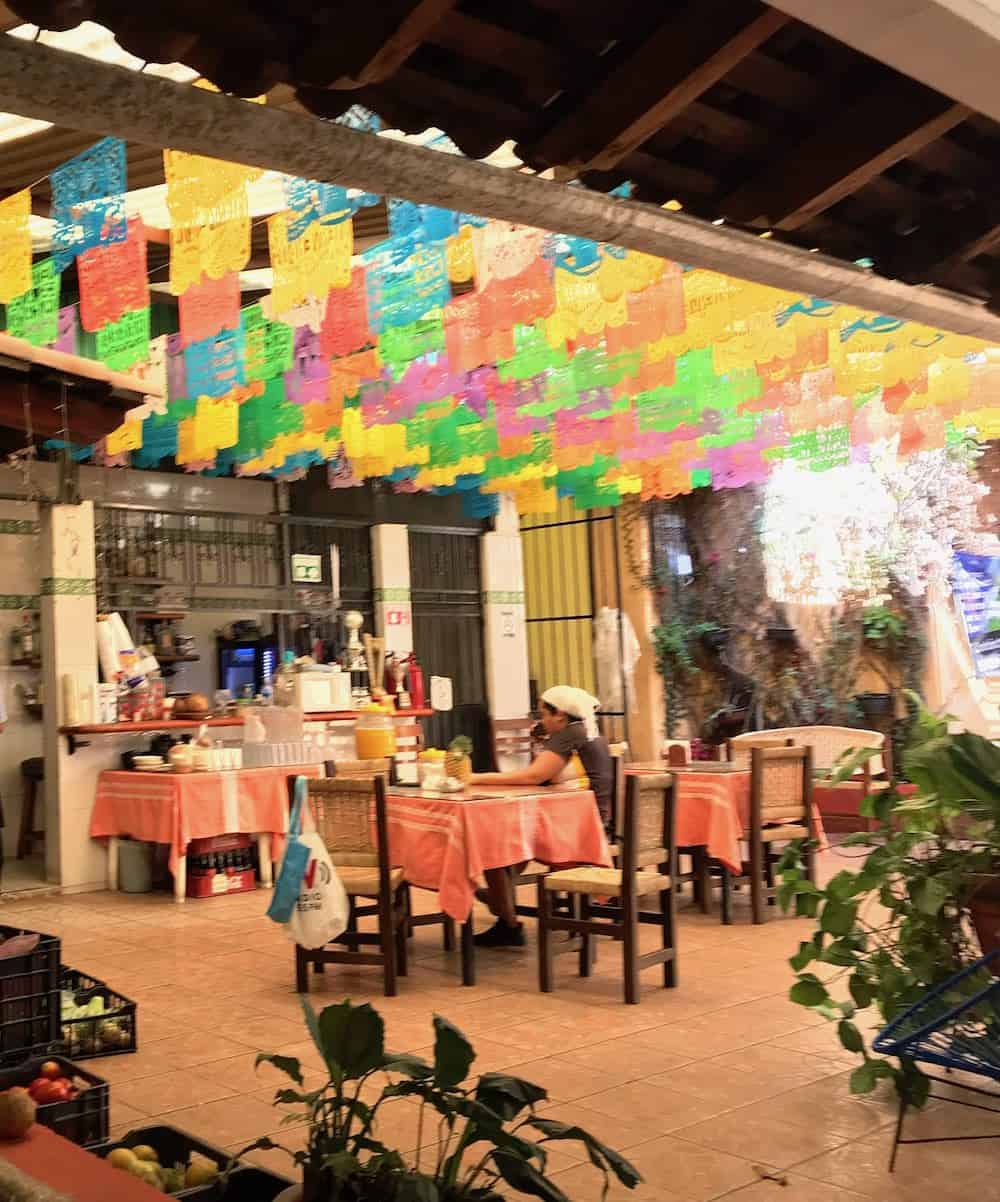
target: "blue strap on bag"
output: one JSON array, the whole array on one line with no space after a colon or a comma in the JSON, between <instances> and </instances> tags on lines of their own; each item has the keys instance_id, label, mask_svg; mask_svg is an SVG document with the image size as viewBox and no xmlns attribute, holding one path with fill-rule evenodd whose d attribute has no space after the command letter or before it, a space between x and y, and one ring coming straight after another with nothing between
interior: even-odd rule
<instances>
[{"instance_id":1,"label":"blue strap on bag","mask_svg":"<svg viewBox=\"0 0 1000 1202\"><path fill-rule=\"evenodd\" d=\"M293 803L289 823L288 838L285 853L267 912L267 916L279 924L287 923L294 912L305 873L307 869L310 853L309 847L299 839L302 829L302 811L306 802L307 793L306 778L298 775L295 782Z\"/></svg>"}]
</instances>

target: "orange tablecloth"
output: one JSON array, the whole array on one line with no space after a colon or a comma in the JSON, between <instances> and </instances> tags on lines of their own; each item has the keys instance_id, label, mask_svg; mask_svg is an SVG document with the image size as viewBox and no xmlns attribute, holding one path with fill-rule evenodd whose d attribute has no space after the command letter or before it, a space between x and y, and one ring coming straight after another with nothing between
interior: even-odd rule
<instances>
[{"instance_id":1,"label":"orange tablecloth","mask_svg":"<svg viewBox=\"0 0 1000 1202\"><path fill-rule=\"evenodd\" d=\"M610 866L611 858L593 792L557 788L473 787L460 794L429 794L419 790L391 790L387 799L390 850L393 864L403 867L408 882L438 892L441 909L459 921L466 921L471 910L476 882L486 869L511 865L534 859L547 863L586 863Z\"/></svg>"},{"instance_id":2,"label":"orange tablecloth","mask_svg":"<svg viewBox=\"0 0 1000 1202\"><path fill-rule=\"evenodd\" d=\"M107 771L100 773L90 830L91 838L125 836L170 845L169 867L172 873L192 839L239 833L267 833L273 835L272 853L275 861L281 858L289 811L286 779L291 775L321 776L322 764L311 764L186 774Z\"/></svg>"},{"instance_id":3,"label":"orange tablecloth","mask_svg":"<svg viewBox=\"0 0 1000 1202\"><path fill-rule=\"evenodd\" d=\"M734 873L742 872L741 840L750 820L750 771L714 772L683 769L674 772L676 840L678 846L705 846L711 857L719 861ZM626 766L626 773L671 772L670 766L661 764L635 764ZM814 804L814 821L816 835L822 846L825 841L820 815Z\"/></svg>"},{"instance_id":4,"label":"orange tablecloth","mask_svg":"<svg viewBox=\"0 0 1000 1202\"><path fill-rule=\"evenodd\" d=\"M23 1141L0 1141L0 1156L29 1176L77 1202L163 1202L164 1195L131 1175L109 1165L105 1161L63 1138L47 1127L35 1123Z\"/></svg>"}]
</instances>

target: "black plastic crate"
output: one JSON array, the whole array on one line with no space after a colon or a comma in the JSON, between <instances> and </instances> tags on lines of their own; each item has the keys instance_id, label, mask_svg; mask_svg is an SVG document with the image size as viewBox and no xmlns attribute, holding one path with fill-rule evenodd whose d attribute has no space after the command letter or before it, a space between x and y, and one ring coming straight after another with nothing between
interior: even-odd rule
<instances>
[{"instance_id":1,"label":"black plastic crate","mask_svg":"<svg viewBox=\"0 0 1000 1202\"><path fill-rule=\"evenodd\" d=\"M0 1071L0 1091L16 1086L27 1087L39 1076L42 1064L48 1059L55 1060L65 1076L77 1082L83 1082L87 1085L74 1099L37 1106L36 1120L72 1142L84 1147L91 1147L107 1142L109 1129L109 1086L104 1080L61 1056L55 1055L32 1058L15 1067Z\"/></svg>"},{"instance_id":2,"label":"black plastic crate","mask_svg":"<svg viewBox=\"0 0 1000 1202\"><path fill-rule=\"evenodd\" d=\"M36 1046L50 1044L59 1037L59 1002L58 993L61 947L59 938L38 932L24 931L20 928L0 925L0 936L4 940L23 934L39 934L39 943L34 950L25 954L0 959L0 1063L11 1058L10 1054L21 1051L26 1058Z\"/></svg>"},{"instance_id":3,"label":"black plastic crate","mask_svg":"<svg viewBox=\"0 0 1000 1202\"><path fill-rule=\"evenodd\" d=\"M137 1004L117 993L104 983L73 969L63 968L60 980L62 992L74 992L77 1004L82 1005L97 997L102 997L106 1008L100 1015L70 1019L61 1017L60 1042L67 1056L73 1059L86 1059L135 1052L137 1048Z\"/></svg>"},{"instance_id":4,"label":"black plastic crate","mask_svg":"<svg viewBox=\"0 0 1000 1202\"><path fill-rule=\"evenodd\" d=\"M222 1173L230 1161L229 1154L223 1150L207 1144L179 1129L164 1125L158 1125L133 1130L121 1138L94 1150L100 1157L106 1157L114 1148L133 1148L140 1145L148 1145L156 1151L159 1163L165 1167L171 1167L178 1163L187 1164L192 1153L197 1153L216 1164ZM173 1193L170 1197L179 1198L204 1199L207 1191L214 1190L216 1186L199 1186Z\"/></svg>"},{"instance_id":5,"label":"black plastic crate","mask_svg":"<svg viewBox=\"0 0 1000 1202\"><path fill-rule=\"evenodd\" d=\"M295 1183L291 1180L254 1166L246 1165L234 1170L225 1185L219 1183L187 1191L187 1196L194 1202L272 1202L280 1193Z\"/></svg>"}]
</instances>

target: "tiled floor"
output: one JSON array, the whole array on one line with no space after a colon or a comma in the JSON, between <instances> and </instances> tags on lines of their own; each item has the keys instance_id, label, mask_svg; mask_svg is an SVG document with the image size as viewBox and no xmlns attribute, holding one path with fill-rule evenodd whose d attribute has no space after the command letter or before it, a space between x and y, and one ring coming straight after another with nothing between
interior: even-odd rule
<instances>
[{"instance_id":1,"label":"tiled floor","mask_svg":"<svg viewBox=\"0 0 1000 1202\"><path fill-rule=\"evenodd\" d=\"M467 1033L478 1050L478 1071L510 1069L548 1089L547 1113L588 1128L636 1162L646 1182L634 1192L612 1189L609 1202L701 1202L724 1197L735 1202L967 1202L1000 1202L1000 1145L988 1141L904 1147L895 1176L886 1173L893 1108L890 1097L859 1100L848 1095L847 1075L855 1060L840 1049L833 1028L786 1000L791 973L785 961L809 925L782 917L754 929L742 904L730 929L685 907L680 924L680 986L669 992L656 986L656 969L644 975L641 1005L622 1005L617 947L603 944L596 974L584 982L573 976L574 957L560 958L556 994L537 993L535 949L481 953L478 987L462 989L455 964L438 948L439 929L418 927L411 973L396 999L382 999L375 972L331 968L313 984L314 1005L347 997L373 1001L385 1017L391 1047L415 1051L429 1047L432 1014L442 1013ZM271 1101L277 1075L253 1067L256 1049L296 1054L318 1080L319 1058L307 1040L293 984L291 946L264 915L268 895L258 893L177 906L167 896L34 896L3 904L4 921L62 936L65 963L105 980L139 1002L139 1053L96 1061L93 1067L111 1082L114 1131L166 1121L233 1149L267 1133L293 1149L302 1146L303 1128L285 1127ZM601 1180L569 1144L550 1157L550 1169L573 1202L598 1202ZM406 1151L418 1144L417 1107L402 1099L386 1106L380 1135ZM970 1130L975 1112L940 1105L915 1120L915 1131L950 1134ZM287 1157L273 1152L255 1154L260 1162L287 1172Z\"/></svg>"}]
</instances>

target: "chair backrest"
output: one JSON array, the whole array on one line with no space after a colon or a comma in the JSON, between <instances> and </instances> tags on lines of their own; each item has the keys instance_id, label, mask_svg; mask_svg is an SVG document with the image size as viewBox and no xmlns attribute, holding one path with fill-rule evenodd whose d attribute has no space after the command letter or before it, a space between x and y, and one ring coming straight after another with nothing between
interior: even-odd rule
<instances>
[{"instance_id":1,"label":"chair backrest","mask_svg":"<svg viewBox=\"0 0 1000 1202\"><path fill-rule=\"evenodd\" d=\"M754 830L764 826L788 823L809 823L812 798L812 751L810 747L794 746L773 748L757 747L751 748L751 825Z\"/></svg>"},{"instance_id":2,"label":"chair backrest","mask_svg":"<svg viewBox=\"0 0 1000 1202\"><path fill-rule=\"evenodd\" d=\"M753 748L773 748L793 745L793 740L786 735L784 731L769 731L767 732L751 732L728 739L725 746L727 761L750 769L750 753Z\"/></svg>"},{"instance_id":3,"label":"chair backrest","mask_svg":"<svg viewBox=\"0 0 1000 1202\"><path fill-rule=\"evenodd\" d=\"M396 750L395 761L397 780L401 783L418 783L418 757L424 748L423 729L419 722L412 723L397 723L395 728L396 738Z\"/></svg>"},{"instance_id":4,"label":"chair backrest","mask_svg":"<svg viewBox=\"0 0 1000 1202\"><path fill-rule=\"evenodd\" d=\"M533 758L532 731L537 722L530 715L522 718L491 719L491 728L494 766L498 771L507 771L527 766Z\"/></svg>"},{"instance_id":5,"label":"chair backrest","mask_svg":"<svg viewBox=\"0 0 1000 1202\"><path fill-rule=\"evenodd\" d=\"M385 798L385 779L383 775L371 773L364 776L307 779L307 797L313 821L335 865L359 867L388 867L388 843Z\"/></svg>"},{"instance_id":6,"label":"chair backrest","mask_svg":"<svg viewBox=\"0 0 1000 1202\"><path fill-rule=\"evenodd\" d=\"M879 748L880 754L868 761L868 770L873 777L888 771L888 751L884 734L873 730L821 725L782 728L736 736L727 743L727 755L732 748L731 758L739 760L747 757L749 747L766 745L761 741L777 739L783 743L790 740L792 744L813 747L814 766L817 771L829 772L841 755L850 750L859 750L863 748Z\"/></svg>"},{"instance_id":7,"label":"chair backrest","mask_svg":"<svg viewBox=\"0 0 1000 1202\"><path fill-rule=\"evenodd\" d=\"M624 808L621 868L626 874L644 865L669 863L671 873L676 874L676 845L674 833L674 777L669 773L630 775L627 779Z\"/></svg>"},{"instance_id":8,"label":"chair backrest","mask_svg":"<svg viewBox=\"0 0 1000 1202\"><path fill-rule=\"evenodd\" d=\"M608 744L611 757L612 778L610 828L616 837L621 837L624 809L625 783L625 767L630 758L629 747L627 741Z\"/></svg>"}]
</instances>

